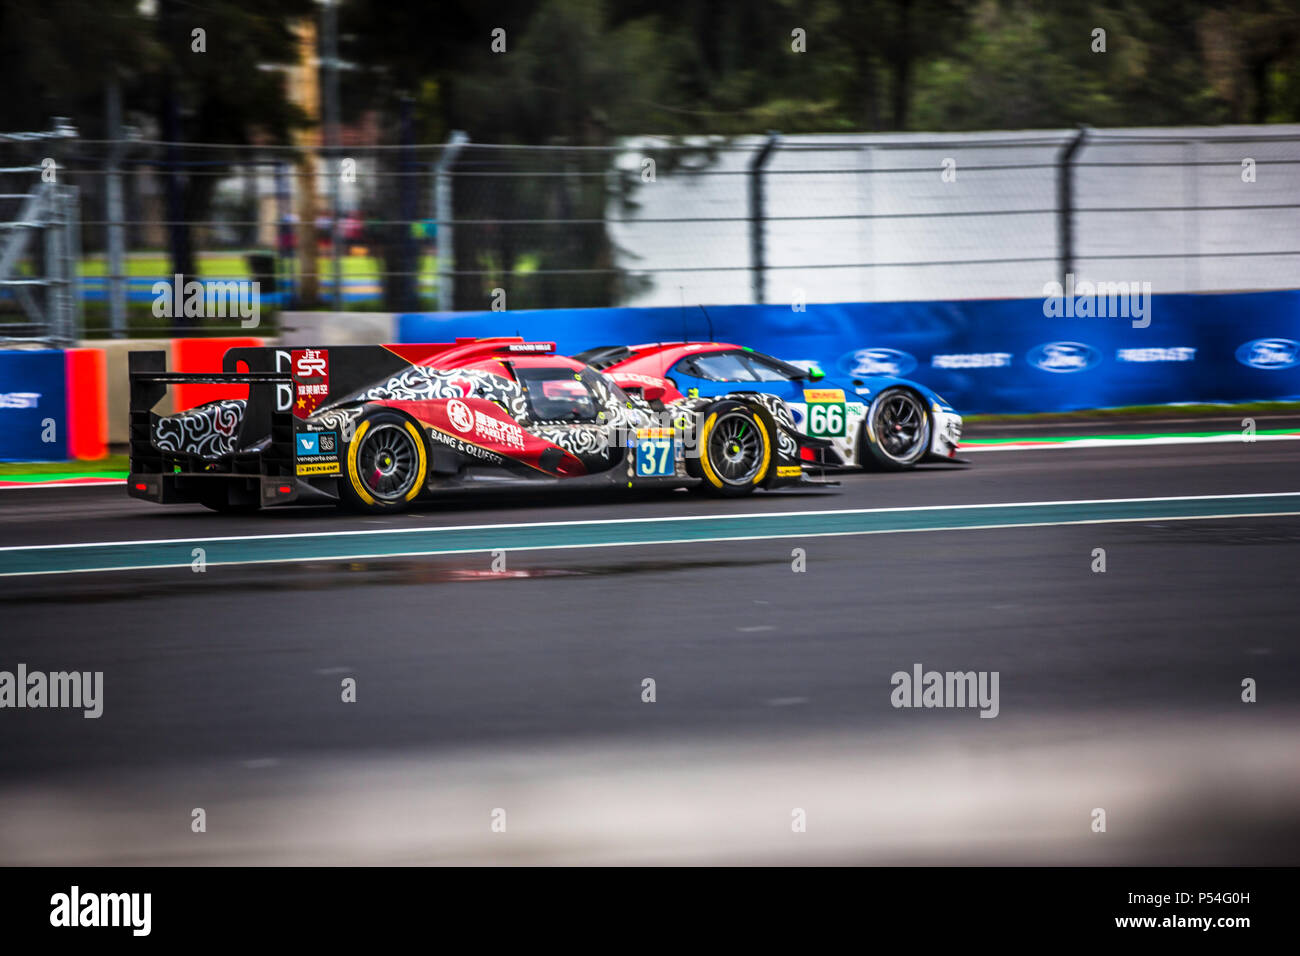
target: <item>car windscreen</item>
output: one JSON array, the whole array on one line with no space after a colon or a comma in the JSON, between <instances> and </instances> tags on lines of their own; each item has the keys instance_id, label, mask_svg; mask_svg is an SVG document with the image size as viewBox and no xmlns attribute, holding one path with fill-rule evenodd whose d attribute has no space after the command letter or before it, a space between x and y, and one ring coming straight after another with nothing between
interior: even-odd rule
<instances>
[{"instance_id":1,"label":"car windscreen","mask_svg":"<svg viewBox=\"0 0 1300 956\"><path fill-rule=\"evenodd\" d=\"M708 381L727 382L753 382L758 380L753 371L741 358L739 354L734 352L725 352L691 356L678 365L685 373Z\"/></svg>"},{"instance_id":2,"label":"car windscreen","mask_svg":"<svg viewBox=\"0 0 1300 956\"><path fill-rule=\"evenodd\" d=\"M708 380L722 382L774 382L796 380L806 377L805 373L797 367L763 354L745 350L711 353L692 356L682 361L679 366L685 373Z\"/></svg>"},{"instance_id":3,"label":"car windscreen","mask_svg":"<svg viewBox=\"0 0 1300 956\"><path fill-rule=\"evenodd\" d=\"M569 368L517 368L513 370L525 393L534 419L540 421L579 422L596 422L599 409L595 399L580 375Z\"/></svg>"},{"instance_id":4,"label":"car windscreen","mask_svg":"<svg viewBox=\"0 0 1300 956\"><path fill-rule=\"evenodd\" d=\"M798 370L778 360L756 353L745 353L741 358L751 369L758 381L775 382L785 382L799 377Z\"/></svg>"}]
</instances>

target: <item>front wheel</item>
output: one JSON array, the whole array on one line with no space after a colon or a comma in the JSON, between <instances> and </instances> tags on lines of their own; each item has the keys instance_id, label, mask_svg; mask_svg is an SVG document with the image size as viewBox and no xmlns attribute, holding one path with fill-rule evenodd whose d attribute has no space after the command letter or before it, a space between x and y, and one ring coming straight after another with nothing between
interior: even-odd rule
<instances>
[{"instance_id":1,"label":"front wheel","mask_svg":"<svg viewBox=\"0 0 1300 956\"><path fill-rule=\"evenodd\" d=\"M698 436L698 459L688 459L688 471L703 479L700 487L705 492L723 497L738 497L751 494L766 477L772 461L772 443L768 430L760 416L747 406L738 402L722 402L706 410Z\"/></svg>"},{"instance_id":2,"label":"front wheel","mask_svg":"<svg viewBox=\"0 0 1300 956\"><path fill-rule=\"evenodd\" d=\"M424 439L416 425L404 415L384 409L366 416L358 422L346 452L346 472L339 480L341 503L353 510L369 513L389 513L404 509L423 489L427 470L427 454Z\"/></svg>"},{"instance_id":3,"label":"front wheel","mask_svg":"<svg viewBox=\"0 0 1300 956\"><path fill-rule=\"evenodd\" d=\"M873 402L864 423L859 458L863 467L889 471L899 471L913 468L929 451L932 429L931 418L922 399L908 388L894 387L881 392Z\"/></svg>"}]
</instances>

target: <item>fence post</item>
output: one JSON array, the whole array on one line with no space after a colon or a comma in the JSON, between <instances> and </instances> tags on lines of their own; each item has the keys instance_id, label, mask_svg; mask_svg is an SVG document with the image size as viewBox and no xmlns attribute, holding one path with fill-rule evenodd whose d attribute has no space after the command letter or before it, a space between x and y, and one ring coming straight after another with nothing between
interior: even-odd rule
<instances>
[{"instance_id":1,"label":"fence post","mask_svg":"<svg viewBox=\"0 0 1300 956\"><path fill-rule=\"evenodd\" d=\"M106 213L107 293L109 308L111 337L121 338L126 336L126 280L124 258L124 215L121 165L122 153L121 98L119 78L114 68L110 75L106 89L106 108L107 134L110 141L108 150L105 190Z\"/></svg>"},{"instance_id":2,"label":"fence post","mask_svg":"<svg viewBox=\"0 0 1300 956\"><path fill-rule=\"evenodd\" d=\"M763 174L763 169L779 140L779 133L770 131L765 142L751 162L749 169L750 234L753 294L754 304L763 304L765 300L765 259L764 208L765 204Z\"/></svg>"},{"instance_id":3,"label":"fence post","mask_svg":"<svg viewBox=\"0 0 1300 956\"><path fill-rule=\"evenodd\" d=\"M1073 198L1073 159L1078 150L1084 145L1089 127L1081 126L1076 134L1059 152L1057 161L1058 195L1059 271L1063 289L1066 283L1066 278L1073 270L1074 253L1073 218L1074 205Z\"/></svg>"},{"instance_id":4,"label":"fence post","mask_svg":"<svg viewBox=\"0 0 1300 956\"><path fill-rule=\"evenodd\" d=\"M399 99L400 131L400 174L398 178L399 198L399 217L402 221L399 242L400 254L398 258L400 270L408 274L399 277L395 287L401 290L398 302L402 311L418 311L420 307L420 283L421 275L419 249L412 230L417 216L416 177L413 118L414 97L404 92Z\"/></svg>"},{"instance_id":5,"label":"fence post","mask_svg":"<svg viewBox=\"0 0 1300 956\"><path fill-rule=\"evenodd\" d=\"M276 211L275 241L276 257L277 290L280 294L276 304L282 308L291 306L297 297L296 274L296 230L292 221L291 191L289 186L286 165L283 161L275 161L273 172L275 187Z\"/></svg>"},{"instance_id":6,"label":"fence post","mask_svg":"<svg viewBox=\"0 0 1300 956\"><path fill-rule=\"evenodd\" d=\"M60 219L63 211L58 184L50 184L41 213L44 224L43 247L43 266L45 286L46 320L50 338L60 347L67 347L66 298L66 288L61 278L65 250L62 233L67 225Z\"/></svg>"},{"instance_id":7,"label":"fence post","mask_svg":"<svg viewBox=\"0 0 1300 956\"><path fill-rule=\"evenodd\" d=\"M55 340L64 348L72 346L75 332L73 295L77 292L74 280L79 264L71 258L73 205L71 187L57 180L46 193L45 270L47 285L47 322ZM51 146L51 153L59 167L63 169L65 150L61 142L57 140ZM56 117L53 124L57 128L68 123L65 119Z\"/></svg>"},{"instance_id":8,"label":"fence post","mask_svg":"<svg viewBox=\"0 0 1300 956\"><path fill-rule=\"evenodd\" d=\"M333 284L333 303L335 311L342 311L344 306L343 283L340 246L342 241L340 200L341 158L338 33L337 18L338 0L326 0L322 13L321 66L324 76L323 84L326 140L327 146L325 154L329 162L325 164L330 180L331 222L331 269Z\"/></svg>"},{"instance_id":9,"label":"fence post","mask_svg":"<svg viewBox=\"0 0 1300 956\"><path fill-rule=\"evenodd\" d=\"M67 201L67 227L65 238L69 296L69 338L75 344L84 337L84 309L80 273L80 266L82 250L80 215L80 191L78 187L64 185Z\"/></svg>"},{"instance_id":10,"label":"fence post","mask_svg":"<svg viewBox=\"0 0 1300 956\"><path fill-rule=\"evenodd\" d=\"M453 280L454 268L452 173L452 167L460 151L469 140L468 135L461 131L453 131L437 164L436 171L436 185L437 189L436 216L438 271L438 311L455 311L455 302Z\"/></svg>"}]
</instances>

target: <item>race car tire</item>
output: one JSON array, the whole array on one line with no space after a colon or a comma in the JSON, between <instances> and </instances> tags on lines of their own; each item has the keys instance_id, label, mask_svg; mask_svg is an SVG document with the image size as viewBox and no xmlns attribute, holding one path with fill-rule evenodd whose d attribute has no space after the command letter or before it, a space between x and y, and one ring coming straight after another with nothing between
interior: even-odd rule
<instances>
[{"instance_id":1,"label":"race car tire","mask_svg":"<svg viewBox=\"0 0 1300 956\"><path fill-rule=\"evenodd\" d=\"M770 431L759 414L742 402L724 401L707 408L702 412L698 438L699 456L687 459L688 473L701 479L699 489L705 493L722 497L739 497L751 494L765 479L772 465L773 449Z\"/></svg>"},{"instance_id":2,"label":"race car tire","mask_svg":"<svg viewBox=\"0 0 1300 956\"><path fill-rule=\"evenodd\" d=\"M861 427L862 431L859 440L859 461L863 468L882 471L901 471L913 468L929 451L932 433L932 419L922 398L913 390L902 387L893 387L883 391L875 398Z\"/></svg>"},{"instance_id":3,"label":"race car tire","mask_svg":"<svg viewBox=\"0 0 1300 956\"><path fill-rule=\"evenodd\" d=\"M428 468L428 454L425 440L416 424L408 416L389 410L379 410L365 415L357 422L344 454L344 466L338 482L340 505L351 510L367 513L392 513L405 509L423 490Z\"/></svg>"}]
</instances>

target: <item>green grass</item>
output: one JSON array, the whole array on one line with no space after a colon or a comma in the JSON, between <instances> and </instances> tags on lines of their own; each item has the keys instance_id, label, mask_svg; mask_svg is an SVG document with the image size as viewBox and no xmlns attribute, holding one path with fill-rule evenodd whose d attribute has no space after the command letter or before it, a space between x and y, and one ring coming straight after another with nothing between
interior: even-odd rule
<instances>
[{"instance_id":1,"label":"green grass","mask_svg":"<svg viewBox=\"0 0 1300 956\"><path fill-rule=\"evenodd\" d=\"M343 256L340 264L345 279L371 280L376 291L362 299L349 299L342 304L345 311L376 311L382 305L382 280L378 273L383 267L382 259L372 256ZM175 333L170 320L154 317L151 302L128 301L126 305L127 335L131 337L167 337ZM237 279L250 277L244 251L204 252L198 254L199 275L206 277L222 276ZM219 320L204 322L184 334L197 336L274 335L278 332L277 308L267 306L262 310L262 324L255 330L244 330L235 322ZM125 260L127 274L132 277L165 278L170 276L170 260L164 251L130 253ZM87 338L105 337L109 334L110 322L107 301L84 303L84 327ZM437 259L436 255L423 255L420 261L422 282L419 309L437 309L438 300L426 282L436 277ZM100 254L82 259L80 273L86 277L103 277L107 275L107 260ZM325 255L318 260L322 283L328 283L332 272L332 261ZM319 308L331 309L330 292L325 290Z\"/></svg>"},{"instance_id":2,"label":"green grass","mask_svg":"<svg viewBox=\"0 0 1300 956\"><path fill-rule=\"evenodd\" d=\"M127 455L112 455L103 459L91 461L49 462L0 462L0 477L38 475L114 475L125 474L130 466Z\"/></svg>"},{"instance_id":3,"label":"green grass","mask_svg":"<svg viewBox=\"0 0 1300 956\"><path fill-rule=\"evenodd\" d=\"M1110 420L1146 417L1177 418L1192 418L1212 416L1228 416L1244 412L1262 413L1266 412L1300 414L1300 402L1260 401L1247 403L1225 404L1208 403L1167 405L1142 405L1063 412L1019 414L980 414L963 416L965 423L1029 423L1052 420Z\"/></svg>"},{"instance_id":4,"label":"green grass","mask_svg":"<svg viewBox=\"0 0 1300 956\"><path fill-rule=\"evenodd\" d=\"M966 423L995 423L1032 422L1042 420L1104 421L1140 417L1204 417L1208 415L1235 415L1239 413L1300 413L1300 402L1262 401L1258 402L1229 404L1145 405L1070 412L1012 415L973 415L963 417ZM0 462L0 477L39 475L123 475L129 470L128 456L113 455L97 461L49 462ZM972 438L971 443L987 443L1000 440ZM999 439L1006 442L1014 439Z\"/></svg>"},{"instance_id":5,"label":"green grass","mask_svg":"<svg viewBox=\"0 0 1300 956\"><path fill-rule=\"evenodd\" d=\"M200 326L184 330L183 334L189 337L232 336L273 336L278 334L277 310L263 308L260 325L254 329L241 329L238 318L202 320ZM127 336L133 338L168 338L179 334L169 319L154 317L150 303L127 301L126 306ZM104 302L86 302L83 308L85 338L90 339L109 337L111 324L108 304Z\"/></svg>"},{"instance_id":6,"label":"green grass","mask_svg":"<svg viewBox=\"0 0 1300 956\"><path fill-rule=\"evenodd\" d=\"M197 256L199 276L242 278L250 277L244 252L202 252ZM130 253L125 260L127 277L170 277L172 264L166 253L160 252ZM378 283L383 261L373 255L359 256L346 255L341 258L341 270L345 278L372 278ZM80 265L80 275L87 277L105 277L108 273L107 259L101 255L84 257ZM431 277L436 274L437 256L423 255L420 262L421 273ZM319 259L319 269L327 279L332 273L332 259L323 254Z\"/></svg>"}]
</instances>

